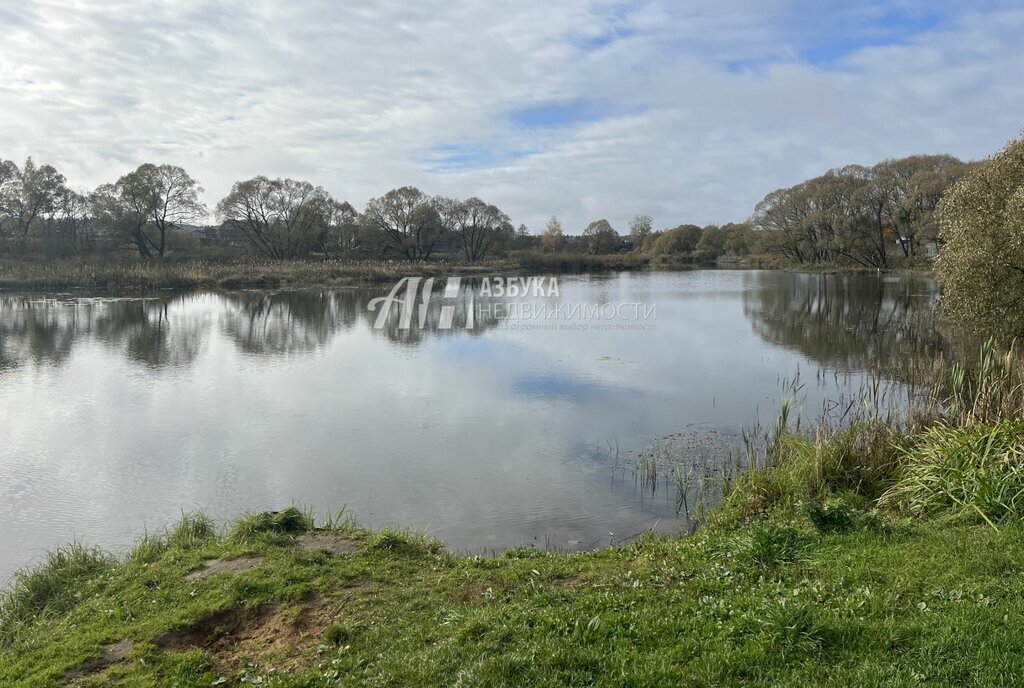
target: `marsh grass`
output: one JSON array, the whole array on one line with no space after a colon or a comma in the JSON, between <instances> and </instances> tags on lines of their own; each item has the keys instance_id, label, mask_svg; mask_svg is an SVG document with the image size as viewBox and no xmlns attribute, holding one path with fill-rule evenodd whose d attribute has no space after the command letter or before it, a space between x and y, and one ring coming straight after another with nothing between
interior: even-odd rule
<instances>
[{"instance_id":1,"label":"marsh grass","mask_svg":"<svg viewBox=\"0 0 1024 688\"><path fill-rule=\"evenodd\" d=\"M835 495L851 494L881 508L918 517L944 515L970 518L992 524L1024 515L1024 367L1013 344L1002 352L992 339L981 345L977 359L950 364L938 359L913 385L885 383L876 375L852 396L825 403L817 425L800 430L789 416L789 405L783 404L779 420L768 432L758 428L744 436L748 465L757 469L745 471L734 485L729 485L719 517L726 522L747 522L776 507L790 508L825 502Z\"/></svg>"},{"instance_id":2,"label":"marsh grass","mask_svg":"<svg viewBox=\"0 0 1024 688\"><path fill-rule=\"evenodd\" d=\"M76 542L55 549L47 553L42 562L16 572L7 590L0 597L0 642L7 640L25 623L67 612L78 604L92 583L110 572L115 564L115 559L98 548Z\"/></svg>"},{"instance_id":3,"label":"marsh grass","mask_svg":"<svg viewBox=\"0 0 1024 688\"><path fill-rule=\"evenodd\" d=\"M221 261L185 259L181 260L149 261L130 259L72 259L44 262L0 260L0 291L47 291L88 290L102 292L143 292L163 290L187 290L203 288L243 289L389 283L410 275L438 276L487 272L501 274L529 271L568 273L643 269L647 260L630 255L528 254L515 257L486 260L471 264L443 259L426 262L390 260L341 260L337 259L276 261L254 258Z\"/></svg>"}]
</instances>

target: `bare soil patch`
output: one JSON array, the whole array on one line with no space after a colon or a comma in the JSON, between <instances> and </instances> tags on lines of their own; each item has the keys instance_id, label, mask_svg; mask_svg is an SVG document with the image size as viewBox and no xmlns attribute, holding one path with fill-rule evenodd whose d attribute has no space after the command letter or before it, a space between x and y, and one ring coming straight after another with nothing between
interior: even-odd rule
<instances>
[{"instance_id":1,"label":"bare soil patch","mask_svg":"<svg viewBox=\"0 0 1024 688\"><path fill-rule=\"evenodd\" d=\"M221 560L211 560L204 562L200 568L187 574L183 579L190 582L205 579L222 573L235 574L262 566L265 560L263 557L244 558Z\"/></svg>"},{"instance_id":2,"label":"bare soil patch","mask_svg":"<svg viewBox=\"0 0 1024 688\"><path fill-rule=\"evenodd\" d=\"M88 675L102 671L124 659L134 646L133 642L125 638L114 643L103 646L100 655L89 658L77 667L66 674L65 681L71 683Z\"/></svg>"}]
</instances>

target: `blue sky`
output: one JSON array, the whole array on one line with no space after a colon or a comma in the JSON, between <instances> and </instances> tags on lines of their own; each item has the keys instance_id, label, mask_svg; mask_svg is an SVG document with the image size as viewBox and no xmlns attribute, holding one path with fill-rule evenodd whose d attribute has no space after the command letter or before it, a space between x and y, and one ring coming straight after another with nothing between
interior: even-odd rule
<instances>
[{"instance_id":1,"label":"blue sky","mask_svg":"<svg viewBox=\"0 0 1024 688\"><path fill-rule=\"evenodd\" d=\"M357 206L395 186L413 184L435 194L484 197L536 231L555 213L570 232L605 217L621 230L635 213L651 214L657 226L742 220L765 193L837 166L917 153L949 152L968 159L989 155L1023 128L1024 8L1009 0L967 2L903 0L884 2L597 0L446 0L376 0L356 5L323 0L226 2L146 0L54 1L0 6L0 158L51 161L81 188L113 180L141 161L180 163L203 183L211 206L238 180L258 174L308 179Z\"/></svg>"}]
</instances>

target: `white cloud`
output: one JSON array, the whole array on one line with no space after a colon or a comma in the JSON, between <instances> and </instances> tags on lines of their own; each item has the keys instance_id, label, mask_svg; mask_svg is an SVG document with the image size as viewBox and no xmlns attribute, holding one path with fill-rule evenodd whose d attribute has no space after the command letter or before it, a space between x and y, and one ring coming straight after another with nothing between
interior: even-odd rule
<instances>
[{"instance_id":1,"label":"white cloud","mask_svg":"<svg viewBox=\"0 0 1024 688\"><path fill-rule=\"evenodd\" d=\"M204 184L211 205L238 179L260 174L310 179L358 205L396 185L416 184L433 193L488 198L537 231L554 212L574 231L593 218L606 217L622 230L635 212L650 212L661 226L742 219L764 193L834 166L920 152L949 152L966 158L987 155L1020 130L1024 101L1022 33L1024 13L990 1L983 12L909 1L830 11L809 4L736 1L728 11L709 0L686 3L570 0L566 2L380 1L356 7L323 0L215 2L51 0L0 7L0 158L49 160L82 187L110 181L142 161L180 163ZM554 101L588 103L605 117L549 129L517 127L509 114ZM492 153L476 167L431 164L431 154L443 145ZM812 64L806 50L845 42L853 45L828 64ZM907 25L902 35L886 24L898 10ZM919 14L942 11L935 21L918 23Z\"/></svg>"}]
</instances>

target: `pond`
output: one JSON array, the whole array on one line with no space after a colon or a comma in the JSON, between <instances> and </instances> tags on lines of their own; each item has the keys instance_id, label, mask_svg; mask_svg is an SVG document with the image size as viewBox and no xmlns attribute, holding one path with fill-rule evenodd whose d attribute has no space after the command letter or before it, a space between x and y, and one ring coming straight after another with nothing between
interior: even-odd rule
<instances>
[{"instance_id":1,"label":"pond","mask_svg":"<svg viewBox=\"0 0 1024 688\"><path fill-rule=\"evenodd\" d=\"M118 299L80 296L0 295L0 552L0 581L57 544L75 539L121 551L145 531L157 530L195 508L223 522L249 511L301 505L322 514L345 509L367 527L409 527L445 540L453 549L484 554L522 544L578 550L624 541L648 529L667 533L686 527L670 485L652 492L639 488L632 462L643 447L666 447L682 456L735 441L742 426L775 418L787 381L810 418L825 398L862 384L865 369L946 348L929 317L939 291L931 280L910 277L826 276L763 271L704 270L513 280L479 277L455 282L325 290L193 293Z\"/></svg>"}]
</instances>

